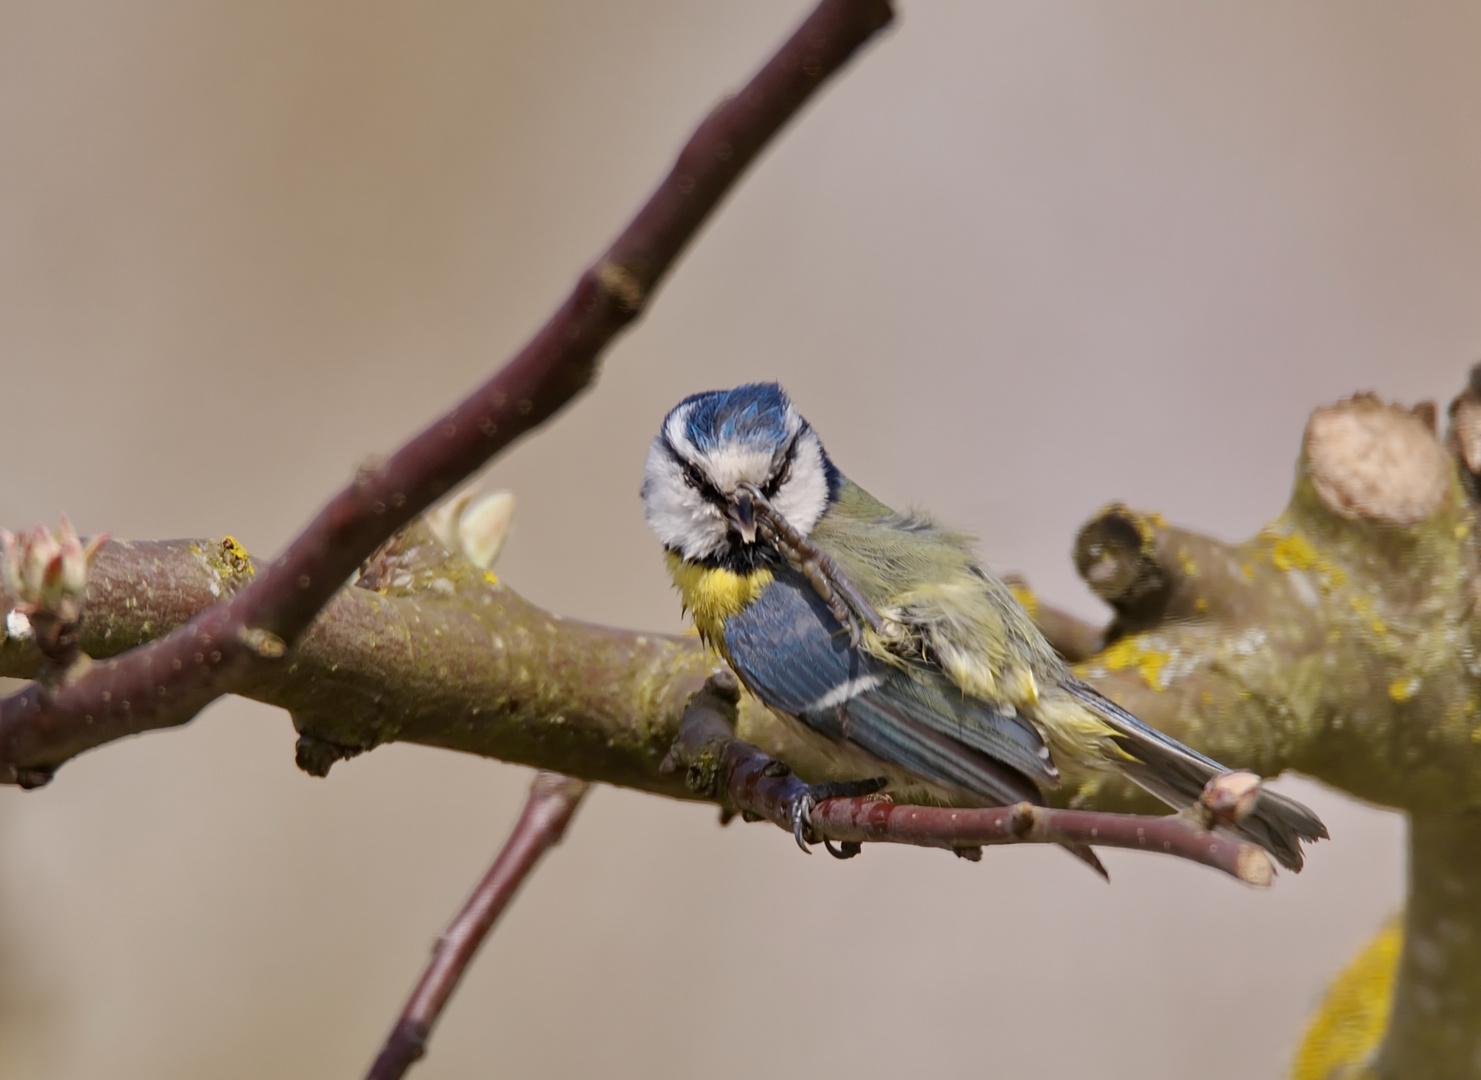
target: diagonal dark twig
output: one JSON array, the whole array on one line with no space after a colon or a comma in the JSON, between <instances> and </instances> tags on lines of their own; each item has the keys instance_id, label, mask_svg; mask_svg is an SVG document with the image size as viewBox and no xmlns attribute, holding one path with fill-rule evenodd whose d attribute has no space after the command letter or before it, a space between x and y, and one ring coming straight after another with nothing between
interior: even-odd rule
<instances>
[{"instance_id":1,"label":"diagonal dark twig","mask_svg":"<svg viewBox=\"0 0 1481 1080\"><path fill-rule=\"evenodd\" d=\"M0 702L0 779L35 786L72 755L121 737L186 722L207 704L279 658L375 547L511 442L549 418L591 382L601 350L644 310L661 278L761 149L892 15L888 0L824 0L741 91L714 110L698 127L664 180L604 255L581 276L570 296L531 340L496 375L381 464L367 469L328 503L280 556L228 602L211 609L164 639L89 669L56 688L29 687Z\"/></svg>"},{"instance_id":2,"label":"diagonal dark twig","mask_svg":"<svg viewBox=\"0 0 1481 1080\"><path fill-rule=\"evenodd\" d=\"M432 958L368 1072L366 1080L398 1080L424 1053L430 1032L488 933L545 852L559 842L590 785L558 774L543 772L536 774L524 810L495 861L465 905L438 940Z\"/></svg>"},{"instance_id":3,"label":"diagonal dark twig","mask_svg":"<svg viewBox=\"0 0 1481 1080\"><path fill-rule=\"evenodd\" d=\"M888 842L947 849L975 859L983 846L1022 843L1054 843L1069 846L1115 847L1158 852L1210 866L1254 886L1270 885L1275 870L1262 848L1210 828L1235 823L1253 804L1259 781L1250 774L1230 773L1213 779L1195 813L1148 816L1046 807L1022 803L1009 807L959 808L906 805L870 797L826 798L827 785L820 790L802 781L783 763L736 737L733 728L738 686L732 673L721 671L690 701L667 767L684 767L690 788L705 797L716 798L749 817L769 820L791 832L799 800L816 800L807 817L815 840L844 845L844 854L853 854L863 842Z\"/></svg>"}]
</instances>

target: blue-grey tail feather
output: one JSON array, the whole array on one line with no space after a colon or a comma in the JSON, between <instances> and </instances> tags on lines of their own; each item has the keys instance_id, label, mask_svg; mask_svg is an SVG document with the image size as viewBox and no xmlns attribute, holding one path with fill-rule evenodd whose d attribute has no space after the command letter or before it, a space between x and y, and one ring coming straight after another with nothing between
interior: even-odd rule
<instances>
[{"instance_id":1,"label":"blue-grey tail feather","mask_svg":"<svg viewBox=\"0 0 1481 1080\"><path fill-rule=\"evenodd\" d=\"M1228 770L1224 766L1151 727L1087 685L1076 680L1067 680L1066 688L1114 728L1123 748L1136 759L1122 767L1127 777L1178 810L1196 803L1209 779ZM1299 872L1304 862L1301 844L1328 837L1326 826L1299 801L1262 789L1253 812L1238 827L1237 831L1269 852L1285 868Z\"/></svg>"}]
</instances>

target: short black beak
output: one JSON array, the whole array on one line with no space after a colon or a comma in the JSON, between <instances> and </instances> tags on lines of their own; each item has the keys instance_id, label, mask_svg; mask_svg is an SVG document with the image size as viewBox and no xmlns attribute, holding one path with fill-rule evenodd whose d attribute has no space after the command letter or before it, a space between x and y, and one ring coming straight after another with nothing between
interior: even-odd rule
<instances>
[{"instance_id":1,"label":"short black beak","mask_svg":"<svg viewBox=\"0 0 1481 1080\"><path fill-rule=\"evenodd\" d=\"M739 490L732 498L729 508L729 520L734 528L746 544L754 543L756 536L756 527L753 497L749 491Z\"/></svg>"}]
</instances>

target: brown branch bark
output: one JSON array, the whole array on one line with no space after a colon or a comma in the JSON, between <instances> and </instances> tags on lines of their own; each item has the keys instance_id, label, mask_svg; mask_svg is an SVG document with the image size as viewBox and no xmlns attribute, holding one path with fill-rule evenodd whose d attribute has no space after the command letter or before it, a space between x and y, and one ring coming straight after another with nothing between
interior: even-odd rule
<instances>
[{"instance_id":1,"label":"brown branch bark","mask_svg":"<svg viewBox=\"0 0 1481 1080\"><path fill-rule=\"evenodd\" d=\"M588 385L604 347L644 310L660 280L751 161L826 80L892 17L888 0L823 0L755 77L702 122L659 187L540 331L496 375L378 466L370 467L334 497L278 558L230 601L202 612L165 638L108 663L79 667L56 687L31 686L0 702L0 778L35 787L74 754L124 736L186 722L217 696L236 690L273 667L360 563L383 541L511 442L549 418Z\"/></svg>"},{"instance_id":2,"label":"brown branch bark","mask_svg":"<svg viewBox=\"0 0 1481 1080\"><path fill-rule=\"evenodd\" d=\"M585 782L545 772L536 775L523 811L496 859L467 902L439 938L433 956L369 1070L366 1080L398 1080L424 1053L432 1029L488 933L547 850L559 843L589 787Z\"/></svg>"}]
</instances>

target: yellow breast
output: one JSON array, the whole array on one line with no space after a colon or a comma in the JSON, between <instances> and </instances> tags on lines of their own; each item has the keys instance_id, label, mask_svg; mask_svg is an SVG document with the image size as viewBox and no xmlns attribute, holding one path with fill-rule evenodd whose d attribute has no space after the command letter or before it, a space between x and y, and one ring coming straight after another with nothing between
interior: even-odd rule
<instances>
[{"instance_id":1,"label":"yellow breast","mask_svg":"<svg viewBox=\"0 0 1481 1080\"><path fill-rule=\"evenodd\" d=\"M723 629L725 621L741 611L760 596L773 580L771 570L759 569L747 575L742 575L726 569L706 567L684 561L677 553L669 552L666 556L672 578L681 595L686 610L691 614L702 637L713 647L723 650Z\"/></svg>"}]
</instances>

